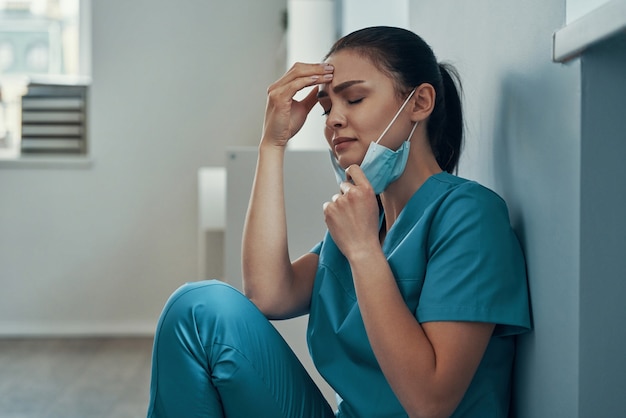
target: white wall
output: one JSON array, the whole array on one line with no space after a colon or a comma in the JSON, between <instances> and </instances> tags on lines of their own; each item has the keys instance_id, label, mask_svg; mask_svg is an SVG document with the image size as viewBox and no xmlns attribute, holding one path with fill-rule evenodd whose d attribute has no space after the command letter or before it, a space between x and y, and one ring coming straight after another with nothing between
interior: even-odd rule
<instances>
[{"instance_id":1,"label":"white wall","mask_svg":"<svg viewBox=\"0 0 626 418\"><path fill-rule=\"evenodd\" d=\"M284 71L284 60L278 52L282 41L281 12L287 6L284 0L247 1L92 0L93 83L90 100L90 138L92 166L88 168L17 168L0 164L0 334L99 333L151 333L166 298L180 283L197 279L197 171L200 166L225 166L225 151L228 146L257 144L260 133L267 85Z\"/></svg>"},{"instance_id":2,"label":"white wall","mask_svg":"<svg viewBox=\"0 0 626 418\"><path fill-rule=\"evenodd\" d=\"M341 26L341 33L344 35L364 27L381 25L394 26L405 28L409 28L409 0L341 0L341 10L339 19Z\"/></svg>"},{"instance_id":3,"label":"white wall","mask_svg":"<svg viewBox=\"0 0 626 418\"><path fill-rule=\"evenodd\" d=\"M586 15L607 3L608 3L612 0L566 0L566 23L570 23Z\"/></svg>"}]
</instances>

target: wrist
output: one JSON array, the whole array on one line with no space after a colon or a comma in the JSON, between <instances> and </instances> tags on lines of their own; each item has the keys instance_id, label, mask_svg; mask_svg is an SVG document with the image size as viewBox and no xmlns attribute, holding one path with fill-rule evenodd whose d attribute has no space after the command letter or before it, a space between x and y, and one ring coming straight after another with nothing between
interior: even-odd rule
<instances>
[{"instance_id":1,"label":"wrist","mask_svg":"<svg viewBox=\"0 0 626 418\"><path fill-rule=\"evenodd\" d=\"M258 148L258 152L257 171L266 172L268 169L273 172L275 168L280 168L282 174L283 165L285 157L285 147L262 141Z\"/></svg>"},{"instance_id":2,"label":"wrist","mask_svg":"<svg viewBox=\"0 0 626 418\"><path fill-rule=\"evenodd\" d=\"M376 258L380 257L384 257L380 244L377 240L370 243L362 243L358 246L348 251L347 250L345 255L349 262L351 264L355 263L370 262Z\"/></svg>"},{"instance_id":3,"label":"wrist","mask_svg":"<svg viewBox=\"0 0 626 418\"><path fill-rule=\"evenodd\" d=\"M284 152L287 147L287 141L282 142L278 141L277 142L274 138L270 138L266 136L263 136L259 144L259 151L266 151L271 152L275 151Z\"/></svg>"}]
</instances>

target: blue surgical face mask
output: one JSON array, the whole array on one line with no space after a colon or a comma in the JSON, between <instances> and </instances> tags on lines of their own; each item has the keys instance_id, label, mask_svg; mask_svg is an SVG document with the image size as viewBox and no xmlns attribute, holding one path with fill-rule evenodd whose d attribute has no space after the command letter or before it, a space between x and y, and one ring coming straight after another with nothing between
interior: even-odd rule
<instances>
[{"instance_id":1,"label":"blue surgical face mask","mask_svg":"<svg viewBox=\"0 0 626 418\"><path fill-rule=\"evenodd\" d=\"M405 169L409 154L410 148L410 140L417 126L417 121L414 125L408 137L398 150L394 151L384 146L379 144L380 141L393 124L411 98L415 91L415 88L407 98L389 124L377 140L369 145L368 149L360 167L364 173L374 190L375 194L380 194L393 182L399 178ZM338 185L347 180L345 170L339 164L331 148L330 153L332 164Z\"/></svg>"}]
</instances>

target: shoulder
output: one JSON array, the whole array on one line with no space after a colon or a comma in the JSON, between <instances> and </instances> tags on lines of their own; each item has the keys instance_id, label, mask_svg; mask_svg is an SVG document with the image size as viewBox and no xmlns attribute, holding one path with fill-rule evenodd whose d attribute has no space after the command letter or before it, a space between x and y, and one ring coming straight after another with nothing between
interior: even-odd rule
<instances>
[{"instance_id":1,"label":"shoulder","mask_svg":"<svg viewBox=\"0 0 626 418\"><path fill-rule=\"evenodd\" d=\"M436 211L436 218L448 220L452 219L467 220L475 219L474 220L482 219L485 221L493 221L502 220L509 224L508 211L506 203L496 192L474 181L455 176L445 173L446 175L437 176L437 181L447 184L446 192L442 194Z\"/></svg>"},{"instance_id":2,"label":"shoulder","mask_svg":"<svg viewBox=\"0 0 626 418\"><path fill-rule=\"evenodd\" d=\"M479 183L448 175L444 180L453 182L445 193L441 194L437 204L432 207L431 220L428 236L428 246L432 254L448 250L453 254L465 253L477 258L479 253L489 257L505 252L518 253L518 243L512 228L506 203L497 193Z\"/></svg>"}]
</instances>

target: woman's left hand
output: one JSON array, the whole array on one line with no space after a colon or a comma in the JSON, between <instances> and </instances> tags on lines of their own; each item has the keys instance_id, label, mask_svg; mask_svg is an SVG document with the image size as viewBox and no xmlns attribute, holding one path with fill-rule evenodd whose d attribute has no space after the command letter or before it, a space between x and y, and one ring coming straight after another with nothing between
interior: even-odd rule
<instances>
[{"instance_id":1,"label":"woman's left hand","mask_svg":"<svg viewBox=\"0 0 626 418\"><path fill-rule=\"evenodd\" d=\"M351 165L346 171L348 181L341 183L340 188L341 193L333 196L332 201L324 203L323 207L326 224L333 239L341 251L348 259L362 254L366 256L370 253L373 245L380 249L379 232L379 209L377 200L372 187L361 169L358 165Z\"/></svg>"}]
</instances>

